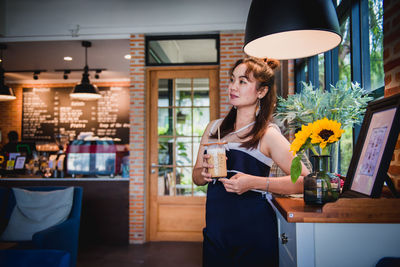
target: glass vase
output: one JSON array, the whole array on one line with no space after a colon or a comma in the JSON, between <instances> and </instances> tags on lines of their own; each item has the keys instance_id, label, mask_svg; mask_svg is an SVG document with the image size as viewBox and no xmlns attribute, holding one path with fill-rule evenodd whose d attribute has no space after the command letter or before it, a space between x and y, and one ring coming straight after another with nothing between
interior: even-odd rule
<instances>
[{"instance_id":1,"label":"glass vase","mask_svg":"<svg viewBox=\"0 0 400 267\"><path fill-rule=\"evenodd\" d=\"M340 190L340 178L333 174L329 172L329 166L330 156L326 155L321 156L312 156L314 161L314 165L313 172L308 175L304 177L304 200L306 204L313 205L320 205L324 204L328 202L333 202L337 200L339 196Z\"/></svg>"}]
</instances>

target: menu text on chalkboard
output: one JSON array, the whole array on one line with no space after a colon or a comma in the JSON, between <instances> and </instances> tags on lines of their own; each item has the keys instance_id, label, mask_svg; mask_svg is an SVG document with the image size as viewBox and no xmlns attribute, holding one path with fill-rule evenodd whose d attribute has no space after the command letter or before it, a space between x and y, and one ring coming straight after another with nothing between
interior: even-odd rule
<instances>
[{"instance_id":1,"label":"menu text on chalkboard","mask_svg":"<svg viewBox=\"0 0 400 267\"><path fill-rule=\"evenodd\" d=\"M86 101L73 99L68 95L72 92L73 88L56 88L23 88L23 97L22 128L22 139L29 141L44 141L53 142L55 134L65 134L69 136L70 140L76 139L80 132L92 132L100 138L108 137L116 140L120 139L123 144L129 144L129 87L98 87L102 97L98 100L94 101Z\"/></svg>"}]
</instances>

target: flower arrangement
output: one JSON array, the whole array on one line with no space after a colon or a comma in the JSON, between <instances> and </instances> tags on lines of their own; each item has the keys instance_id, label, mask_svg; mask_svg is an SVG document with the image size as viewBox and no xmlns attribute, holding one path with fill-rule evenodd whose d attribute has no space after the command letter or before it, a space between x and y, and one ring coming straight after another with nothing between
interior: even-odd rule
<instances>
[{"instance_id":1,"label":"flower arrangement","mask_svg":"<svg viewBox=\"0 0 400 267\"><path fill-rule=\"evenodd\" d=\"M349 85L344 81L339 81L335 86L331 85L329 90L324 90L320 88L314 88L312 84L302 83L303 87L301 92L293 95L289 95L286 99L282 97L278 97L278 101L276 111L274 115L275 121L282 126L286 126L286 133L292 130L296 130L301 129L295 135L295 139L291 146L293 153L300 155L310 149L312 150L315 155L325 155L329 154L330 147L336 142L338 142L345 129L356 124L361 124L368 102L373 99L367 93L358 83L352 83ZM301 173L301 168L300 157L298 156L293 159L291 173L293 182L295 182Z\"/></svg>"},{"instance_id":2,"label":"flower arrangement","mask_svg":"<svg viewBox=\"0 0 400 267\"><path fill-rule=\"evenodd\" d=\"M307 149L311 149L315 155L329 155L329 149L331 145L338 141L344 132L345 131L341 128L341 124L334 120L330 120L326 118L324 118L311 123L306 124L308 125L302 125L300 130L295 134L295 138L291 145L290 149L295 157L292 162L291 167L291 179L294 184L300 175L302 170L301 163L301 156ZM319 154L315 146L319 147L321 152Z\"/></svg>"},{"instance_id":3,"label":"flower arrangement","mask_svg":"<svg viewBox=\"0 0 400 267\"><path fill-rule=\"evenodd\" d=\"M336 121L341 124L344 129L355 124L360 124L367 105L373 98L369 96L365 90L361 88L358 83L351 83L350 87L345 81L339 81L336 86L330 85L330 90L324 90L320 88L315 89L311 83L307 84L303 82L303 88L301 92L293 95L289 95L286 99L282 97L278 97L277 107L274 116L278 123L287 124L287 130L301 128L304 124L312 123L323 118Z\"/></svg>"}]
</instances>

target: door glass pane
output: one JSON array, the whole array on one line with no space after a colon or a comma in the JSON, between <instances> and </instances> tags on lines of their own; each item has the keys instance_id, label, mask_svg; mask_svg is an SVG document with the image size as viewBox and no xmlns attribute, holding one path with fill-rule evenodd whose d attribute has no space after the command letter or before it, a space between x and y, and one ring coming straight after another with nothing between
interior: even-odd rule
<instances>
[{"instance_id":1,"label":"door glass pane","mask_svg":"<svg viewBox=\"0 0 400 267\"><path fill-rule=\"evenodd\" d=\"M177 108L176 111L176 134L182 136L191 136L192 134L192 108Z\"/></svg>"},{"instance_id":2,"label":"door glass pane","mask_svg":"<svg viewBox=\"0 0 400 267\"><path fill-rule=\"evenodd\" d=\"M197 160L197 154L199 149L201 138L202 137L193 137L193 164L195 164Z\"/></svg>"},{"instance_id":3,"label":"door glass pane","mask_svg":"<svg viewBox=\"0 0 400 267\"><path fill-rule=\"evenodd\" d=\"M174 186L171 186L172 182L174 181L173 178L173 169L171 168L160 167L158 170L158 195L162 196L165 195L172 195L174 188Z\"/></svg>"},{"instance_id":4,"label":"door glass pane","mask_svg":"<svg viewBox=\"0 0 400 267\"><path fill-rule=\"evenodd\" d=\"M192 95L191 84L191 79L177 79L175 80L176 90L176 99L175 106L192 106L192 98L191 93Z\"/></svg>"},{"instance_id":5,"label":"door glass pane","mask_svg":"<svg viewBox=\"0 0 400 267\"><path fill-rule=\"evenodd\" d=\"M192 194L192 168L190 167L181 167L176 169L176 195L184 195L191 196Z\"/></svg>"},{"instance_id":6,"label":"door glass pane","mask_svg":"<svg viewBox=\"0 0 400 267\"><path fill-rule=\"evenodd\" d=\"M172 106L173 92L173 83L172 85L173 80L171 79L161 79L159 80L158 91L158 106L161 107L165 107Z\"/></svg>"},{"instance_id":7,"label":"door glass pane","mask_svg":"<svg viewBox=\"0 0 400 267\"><path fill-rule=\"evenodd\" d=\"M159 165L172 165L173 163L173 140L172 138L160 137L159 138L158 155L158 159Z\"/></svg>"},{"instance_id":8,"label":"door glass pane","mask_svg":"<svg viewBox=\"0 0 400 267\"><path fill-rule=\"evenodd\" d=\"M194 191L193 195L196 196L206 196L207 190L207 185L203 186L198 186L193 184L194 188L193 187Z\"/></svg>"},{"instance_id":9,"label":"door glass pane","mask_svg":"<svg viewBox=\"0 0 400 267\"><path fill-rule=\"evenodd\" d=\"M193 106L208 106L210 105L209 98L209 79L207 78L197 78L193 79L194 102Z\"/></svg>"},{"instance_id":10,"label":"door glass pane","mask_svg":"<svg viewBox=\"0 0 400 267\"><path fill-rule=\"evenodd\" d=\"M210 112L208 107L206 108L202 108L197 107L193 108L193 119L195 123L193 125L193 136L202 136L204 131L206 127L209 122Z\"/></svg>"},{"instance_id":11,"label":"door glass pane","mask_svg":"<svg viewBox=\"0 0 400 267\"><path fill-rule=\"evenodd\" d=\"M159 108L158 111L158 135L172 135L172 128L173 122L172 124L173 118L173 109L171 108Z\"/></svg>"},{"instance_id":12,"label":"door glass pane","mask_svg":"<svg viewBox=\"0 0 400 267\"><path fill-rule=\"evenodd\" d=\"M176 141L176 165L179 166L188 165L192 165L192 138L188 138L184 137L186 138L177 138Z\"/></svg>"}]
</instances>

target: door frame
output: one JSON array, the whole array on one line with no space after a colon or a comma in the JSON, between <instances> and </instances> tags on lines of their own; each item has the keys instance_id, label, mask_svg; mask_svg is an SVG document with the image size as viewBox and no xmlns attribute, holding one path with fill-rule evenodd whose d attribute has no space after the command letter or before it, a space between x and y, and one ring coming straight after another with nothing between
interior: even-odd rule
<instances>
[{"instance_id":1,"label":"door frame","mask_svg":"<svg viewBox=\"0 0 400 267\"><path fill-rule=\"evenodd\" d=\"M152 83L151 78L151 73L155 71L179 71L188 70L192 71L197 70L214 70L218 73L215 78L216 80L217 88L210 88L210 99L213 98L217 105L212 105L210 102L210 120L219 118L220 114L220 106L219 69L219 65L197 65L195 66L168 66L150 67L146 67L145 72L146 95L145 96L145 113L146 111L145 119L146 127L145 131L146 137L146 146L145 150L146 155L145 160L145 218L145 240L148 241L150 240L150 201L151 195L150 188L151 166L151 148L149 140L151 139L151 130L150 126L151 122L151 118L150 114L152 107L150 106L151 98L151 87Z\"/></svg>"}]
</instances>

